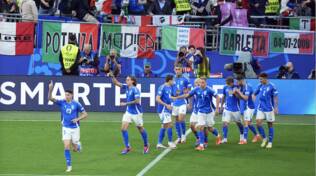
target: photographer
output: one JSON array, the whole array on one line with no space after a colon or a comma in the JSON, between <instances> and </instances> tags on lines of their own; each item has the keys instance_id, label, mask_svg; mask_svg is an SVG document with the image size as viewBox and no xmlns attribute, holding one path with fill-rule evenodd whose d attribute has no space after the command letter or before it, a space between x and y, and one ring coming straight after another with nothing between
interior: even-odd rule
<instances>
[{"instance_id":1,"label":"photographer","mask_svg":"<svg viewBox=\"0 0 316 176\"><path fill-rule=\"evenodd\" d=\"M152 68L150 63L146 62L148 63L145 63L144 68L144 72L139 75L139 77L148 78L153 78L158 76L152 72Z\"/></svg>"},{"instance_id":2,"label":"photographer","mask_svg":"<svg viewBox=\"0 0 316 176\"><path fill-rule=\"evenodd\" d=\"M85 44L83 50L82 54L81 52L81 57L79 60L79 72L80 76L95 76L99 74L99 70L98 66L100 62L99 63L99 59L97 55L91 51L91 45L89 44Z\"/></svg>"},{"instance_id":3,"label":"photographer","mask_svg":"<svg viewBox=\"0 0 316 176\"><path fill-rule=\"evenodd\" d=\"M180 47L180 50L177 56L176 60L174 64L174 66L181 65L182 67L182 71L184 76L188 78L190 77L190 73L191 75L193 70L192 67L192 63L194 63L189 60L190 55L187 51L187 48L185 46L181 46L183 47Z\"/></svg>"},{"instance_id":4,"label":"photographer","mask_svg":"<svg viewBox=\"0 0 316 176\"><path fill-rule=\"evenodd\" d=\"M252 51L250 48L246 47L245 47L241 50L244 51L240 53L237 61L233 63L226 64L224 65L224 69L228 71L232 71L233 73L234 78L240 77L247 78L257 78L257 76L252 66Z\"/></svg>"},{"instance_id":5,"label":"photographer","mask_svg":"<svg viewBox=\"0 0 316 176\"><path fill-rule=\"evenodd\" d=\"M280 66L279 68L279 72L277 76L277 79L300 79L300 78L299 74L295 71L294 66L292 62L287 62L287 64L285 65Z\"/></svg>"},{"instance_id":6,"label":"photographer","mask_svg":"<svg viewBox=\"0 0 316 176\"><path fill-rule=\"evenodd\" d=\"M115 49L111 49L110 52L110 53L106 58L106 63L105 61L104 69L105 73L107 73L112 72L115 77L118 77L121 73L121 62L118 57L117 55L117 51Z\"/></svg>"}]
</instances>

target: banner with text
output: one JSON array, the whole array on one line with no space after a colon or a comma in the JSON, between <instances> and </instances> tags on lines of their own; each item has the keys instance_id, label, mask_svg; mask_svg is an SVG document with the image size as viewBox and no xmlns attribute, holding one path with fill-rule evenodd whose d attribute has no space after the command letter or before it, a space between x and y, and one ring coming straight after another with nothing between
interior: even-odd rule
<instances>
[{"instance_id":1,"label":"banner with text","mask_svg":"<svg viewBox=\"0 0 316 176\"><path fill-rule=\"evenodd\" d=\"M58 63L59 54L61 47L68 43L69 34L71 33L76 35L77 43L82 51L84 44L90 44L93 51L97 51L98 39L98 24L90 24L68 23L61 23L47 22L43 22L42 43L42 56L43 62Z\"/></svg>"},{"instance_id":2,"label":"banner with text","mask_svg":"<svg viewBox=\"0 0 316 176\"><path fill-rule=\"evenodd\" d=\"M101 36L101 40L100 45L101 55L104 56L108 55L111 49L116 49L121 57L136 58L153 58L154 56L155 45L156 37L156 27L142 26L143 27L135 26L109 25L102 25L101 32L102 30Z\"/></svg>"}]
</instances>

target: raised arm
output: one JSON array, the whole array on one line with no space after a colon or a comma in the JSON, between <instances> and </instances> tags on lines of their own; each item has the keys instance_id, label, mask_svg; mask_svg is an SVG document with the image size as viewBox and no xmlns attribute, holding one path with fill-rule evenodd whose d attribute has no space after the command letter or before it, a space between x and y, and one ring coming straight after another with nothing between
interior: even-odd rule
<instances>
[{"instance_id":1,"label":"raised arm","mask_svg":"<svg viewBox=\"0 0 316 176\"><path fill-rule=\"evenodd\" d=\"M52 91L54 84L53 86L53 81L51 80L49 84L48 96L48 100L49 100L55 103L57 100L56 99L52 97Z\"/></svg>"},{"instance_id":2,"label":"raised arm","mask_svg":"<svg viewBox=\"0 0 316 176\"><path fill-rule=\"evenodd\" d=\"M112 72L110 72L109 75L112 79L113 84L119 87L122 87L122 83L119 82L114 76Z\"/></svg>"}]
</instances>

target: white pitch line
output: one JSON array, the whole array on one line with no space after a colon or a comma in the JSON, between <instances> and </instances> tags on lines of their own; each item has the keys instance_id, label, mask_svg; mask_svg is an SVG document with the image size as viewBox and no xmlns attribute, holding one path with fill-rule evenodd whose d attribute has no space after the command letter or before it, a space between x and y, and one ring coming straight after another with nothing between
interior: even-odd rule
<instances>
[{"instance_id":1,"label":"white pitch line","mask_svg":"<svg viewBox=\"0 0 316 176\"><path fill-rule=\"evenodd\" d=\"M147 172L156 164L165 156L170 152L173 150L169 148L166 149L153 160L144 168L135 176L142 176ZM188 129L185 134L185 136L186 136L191 133L191 129Z\"/></svg>"},{"instance_id":2,"label":"white pitch line","mask_svg":"<svg viewBox=\"0 0 316 176\"><path fill-rule=\"evenodd\" d=\"M0 176L64 176L66 175L61 175L47 174L0 174ZM67 175L72 176L107 176L105 175L71 175L71 173L67 173Z\"/></svg>"},{"instance_id":3,"label":"white pitch line","mask_svg":"<svg viewBox=\"0 0 316 176\"><path fill-rule=\"evenodd\" d=\"M40 120L22 119L5 119L1 120L0 118L0 122L60 122L60 120L46 120L44 119ZM275 125L280 125L297 126L316 126L316 123L312 124L313 123L298 123L292 122L294 123L288 123L276 122ZM81 121L81 123L121 123L121 121L106 121L91 120L87 121ZM158 121L144 121L147 123L152 123L156 124L157 123L161 123ZM222 122L218 122L220 123L215 123L218 124L222 124Z\"/></svg>"}]
</instances>

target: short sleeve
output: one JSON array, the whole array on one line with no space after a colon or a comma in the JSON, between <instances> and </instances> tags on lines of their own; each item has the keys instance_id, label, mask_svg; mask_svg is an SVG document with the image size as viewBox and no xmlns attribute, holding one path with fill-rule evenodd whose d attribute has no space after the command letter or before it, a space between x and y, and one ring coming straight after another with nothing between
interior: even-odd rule
<instances>
[{"instance_id":1,"label":"short sleeve","mask_svg":"<svg viewBox=\"0 0 316 176\"><path fill-rule=\"evenodd\" d=\"M212 96L216 97L217 95L217 94L214 89L210 88L209 89L209 94Z\"/></svg>"},{"instance_id":2,"label":"short sleeve","mask_svg":"<svg viewBox=\"0 0 316 176\"><path fill-rule=\"evenodd\" d=\"M273 84L272 86L272 94L273 96L277 96L278 94L278 92L275 86Z\"/></svg>"},{"instance_id":3,"label":"short sleeve","mask_svg":"<svg viewBox=\"0 0 316 176\"><path fill-rule=\"evenodd\" d=\"M83 106L82 107L81 103L77 102L77 111L80 112L85 112L85 110Z\"/></svg>"},{"instance_id":4,"label":"short sleeve","mask_svg":"<svg viewBox=\"0 0 316 176\"><path fill-rule=\"evenodd\" d=\"M160 86L157 93L158 96L162 96L163 92L163 86Z\"/></svg>"},{"instance_id":5,"label":"short sleeve","mask_svg":"<svg viewBox=\"0 0 316 176\"><path fill-rule=\"evenodd\" d=\"M139 99L140 97L140 92L139 91L135 86L133 90L134 92L135 99Z\"/></svg>"},{"instance_id":6,"label":"short sleeve","mask_svg":"<svg viewBox=\"0 0 316 176\"><path fill-rule=\"evenodd\" d=\"M257 87L255 91L254 90L254 95L258 95L260 90L261 85L257 86Z\"/></svg>"},{"instance_id":7,"label":"short sleeve","mask_svg":"<svg viewBox=\"0 0 316 176\"><path fill-rule=\"evenodd\" d=\"M128 87L127 84L122 84L122 85L121 89L125 91L125 89L126 91Z\"/></svg>"},{"instance_id":8,"label":"short sleeve","mask_svg":"<svg viewBox=\"0 0 316 176\"><path fill-rule=\"evenodd\" d=\"M65 100L61 99L57 100L56 100L55 104L59 106L61 106Z\"/></svg>"},{"instance_id":9,"label":"short sleeve","mask_svg":"<svg viewBox=\"0 0 316 176\"><path fill-rule=\"evenodd\" d=\"M196 92L197 88L195 88L189 92L189 96L191 97L196 94Z\"/></svg>"}]
</instances>

